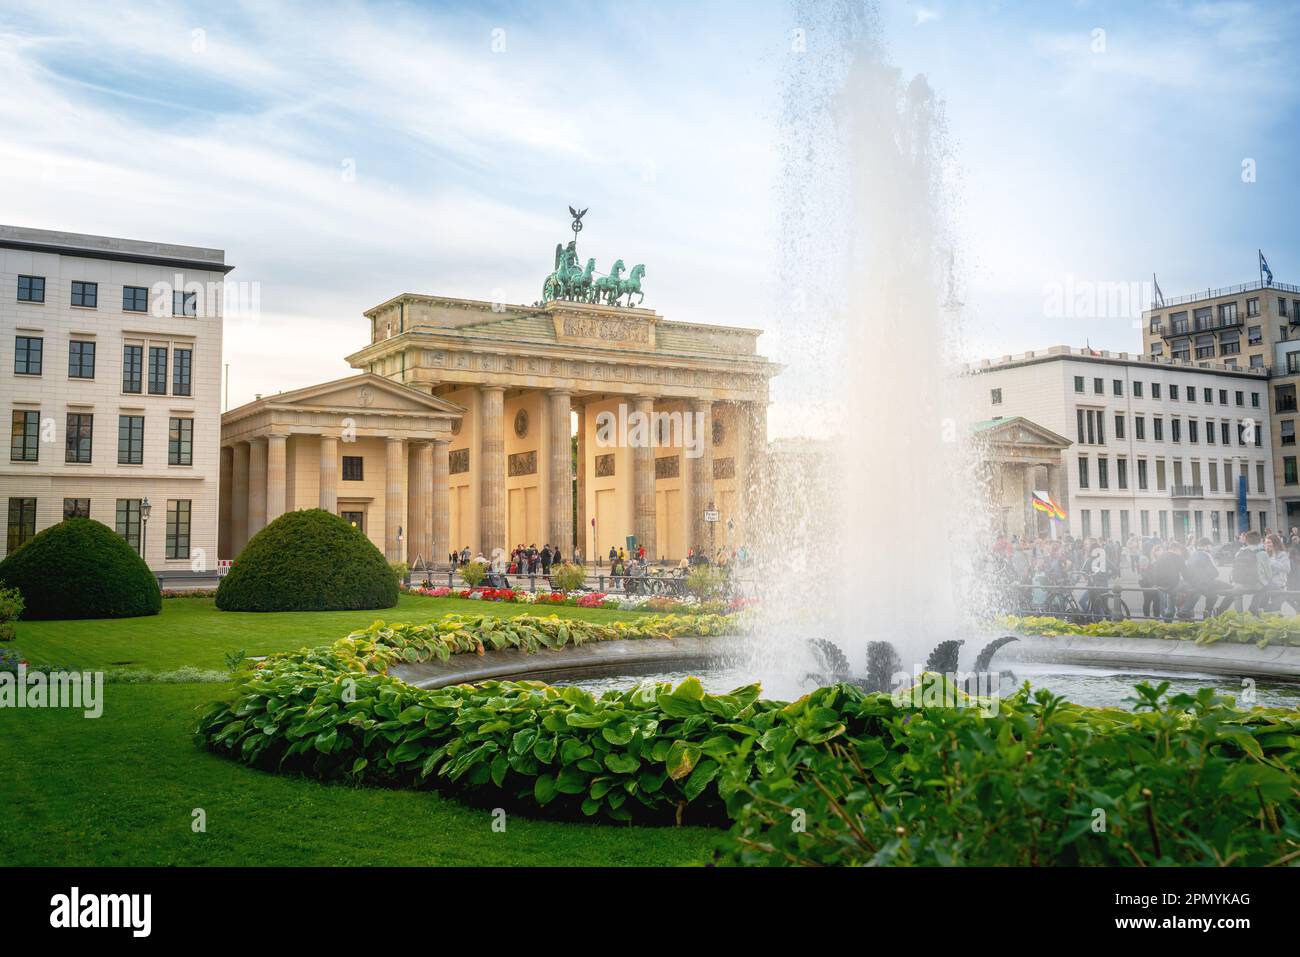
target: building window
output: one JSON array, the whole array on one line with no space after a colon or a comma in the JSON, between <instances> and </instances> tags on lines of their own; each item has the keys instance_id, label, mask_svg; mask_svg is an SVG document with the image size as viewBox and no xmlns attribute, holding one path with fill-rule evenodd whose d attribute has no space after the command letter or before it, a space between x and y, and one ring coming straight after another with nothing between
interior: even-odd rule
<instances>
[{"instance_id":1,"label":"building window","mask_svg":"<svg viewBox=\"0 0 1300 957\"><path fill-rule=\"evenodd\" d=\"M1208 444L1215 444L1215 436L1216 434L1214 421L1209 419L1205 420L1205 439Z\"/></svg>"},{"instance_id":2,"label":"building window","mask_svg":"<svg viewBox=\"0 0 1300 957\"><path fill-rule=\"evenodd\" d=\"M144 416L134 415L119 415L118 464L143 464L143 440Z\"/></svg>"},{"instance_id":3,"label":"building window","mask_svg":"<svg viewBox=\"0 0 1300 957\"><path fill-rule=\"evenodd\" d=\"M1084 377L1080 376L1074 376L1074 391L1077 393L1084 393Z\"/></svg>"},{"instance_id":4,"label":"building window","mask_svg":"<svg viewBox=\"0 0 1300 957\"><path fill-rule=\"evenodd\" d=\"M1086 442L1085 422L1085 414L1084 410L1080 408L1076 408L1076 420L1077 440L1080 445Z\"/></svg>"},{"instance_id":5,"label":"building window","mask_svg":"<svg viewBox=\"0 0 1300 957\"><path fill-rule=\"evenodd\" d=\"M1098 480L1098 487L1103 490L1109 488L1109 465L1108 460L1104 457L1099 457L1098 462L1097 474Z\"/></svg>"},{"instance_id":6,"label":"building window","mask_svg":"<svg viewBox=\"0 0 1300 957\"><path fill-rule=\"evenodd\" d=\"M1257 493L1263 495L1267 495L1264 462L1256 462L1256 471Z\"/></svg>"},{"instance_id":7,"label":"building window","mask_svg":"<svg viewBox=\"0 0 1300 957\"><path fill-rule=\"evenodd\" d=\"M1137 468L1138 488L1141 490L1147 490L1148 486L1148 472L1146 459L1137 459Z\"/></svg>"},{"instance_id":8,"label":"building window","mask_svg":"<svg viewBox=\"0 0 1300 957\"><path fill-rule=\"evenodd\" d=\"M353 527L365 534L365 514L361 511L345 511L340 513L342 518Z\"/></svg>"},{"instance_id":9,"label":"building window","mask_svg":"<svg viewBox=\"0 0 1300 957\"><path fill-rule=\"evenodd\" d=\"M71 296L70 305L76 307L97 308L97 282L71 281Z\"/></svg>"},{"instance_id":10,"label":"building window","mask_svg":"<svg viewBox=\"0 0 1300 957\"><path fill-rule=\"evenodd\" d=\"M1254 298L1249 298L1246 303L1246 315L1252 317L1260 315L1260 309L1258 296Z\"/></svg>"},{"instance_id":11,"label":"building window","mask_svg":"<svg viewBox=\"0 0 1300 957\"><path fill-rule=\"evenodd\" d=\"M1166 460L1162 458L1156 460L1155 464L1156 480L1156 487L1157 491L1164 491L1166 488Z\"/></svg>"},{"instance_id":12,"label":"building window","mask_svg":"<svg viewBox=\"0 0 1300 957\"><path fill-rule=\"evenodd\" d=\"M1230 444L1230 424L1228 420L1222 420L1220 424L1221 443L1226 446Z\"/></svg>"},{"instance_id":13,"label":"building window","mask_svg":"<svg viewBox=\"0 0 1300 957\"><path fill-rule=\"evenodd\" d=\"M1125 419L1123 413L1116 413L1114 418L1115 424L1115 439L1125 439Z\"/></svg>"},{"instance_id":14,"label":"building window","mask_svg":"<svg viewBox=\"0 0 1300 957\"><path fill-rule=\"evenodd\" d=\"M169 500L167 504L167 513L165 555L166 559L186 559L190 557L190 532L191 500Z\"/></svg>"},{"instance_id":15,"label":"building window","mask_svg":"<svg viewBox=\"0 0 1300 957\"><path fill-rule=\"evenodd\" d=\"M90 498L65 498L63 502L63 517L65 520L71 518L90 518Z\"/></svg>"},{"instance_id":16,"label":"building window","mask_svg":"<svg viewBox=\"0 0 1300 957\"><path fill-rule=\"evenodd\" d=\"M1153 441L1163 441L1163 419L1158 416L1153 416L1152 425L1153 423Z\"/></svg>"},{"instance_id":17,"label":"building window","mask_svg":"<svg viewBox=\"0 0 1300 957\"><path fill-rule=\"evenodd\" d=\"M141 517L140 509L141 505L141 499L116 499L116 530L127 542L134 549L139 551L140 545Z\"/></svg>"},{"instance_id":18,"label":"building window","mask_svg":"<svg viewBox=\"0 0 1300 957\"><path fill-rule=\"evenodd\" d=\"M142 361L143 347L139 345L125 345L123 355L123 370L122 391L126 393L139 394L142 390Z\"/></svg>"},{"instance_id":19,"label":"building window","mask_svg":"<svg viewBox=\"0 0 1300 957\"><path fill-rule=\"evenodd\" d=\"M1104 380L1101 378L1093 378L1093 389L1094 393L1099 395L1104 394Z\"/></svg>"},{"instance_id":20,"label":"building window","mask_svg":"<svg viewBox=\"0 0 1300 957\"><path fill-rule=\"evenodd\" d=\"M10 497L8 507L7 553L11 554L35 535L36 499L31 497Z\"/></svg>"},{"instance_id":21,"label":"building window","mask_svg":"<svg viewBox=\"0 0 1300 957\"><path fill-rule=\"evenodd\" d=\"M175 348L172 362L173 368L173 394L177 396L191 396L192 348Z\"/></svg>"},{"instance_id":22,"label":"building window","mask_svg":"<svg viewBox=\"0 0 1300 957\"><path fill-rule=\"evenodd\" d=\"M195 317L197 313L197 293L174 290L173 295L173 303L172 314L176 316Z\"/></svg>"},{"instance_id":23,"label":"building window","mask_svg":"<svg viewBox=\"0 0 1300 957\"><path fill-rule=\"evenodd\" d=\"M991 389L991 404L996 405L1002 404L1002 390L999 388Z\"/></svg>"},{"instance_id":24,"label":"building window","mask_svg":"<svg viewBox=\"0 0 1300 957\"><path fill-rule=\"evenodd\" d=\"M1251 397L1251 406L1254 408L1260 408L1260 393L1256 392L1252 392Z\"/></svg>"},{"instance_id":25,"label":"building window","mask_svg":"<svg viewBox=\"0 0 1300 957\"><path fill-rule=\"evenodd\" d=\"M39 411L29 410L15 410L12 414L11 451L11 461L38 461L39 451Z\"/></svg>"},{"instance_id":26,"label":"building window","mask_svg":"<svg viewBox=\"0 0 1300 957\"><path fill-rule=\"evenodd\" d=\"M1135 415L1134 419L1135 433L1135 438L1141 441L1145 441L1145 417L1141 415Z\"/></svg>"},{"instance_id":27,"label":"building window","mask_svg":"<svg viewBox=\"0 0 1300 957\"><path fill-rule=\"evenodd\" d=\"M1171 401L1175 401L1179 400L1180 394L1179 386L1176 384L1170 384L1169 389L1169 398Z\"/></svg>"},{"instance_id":28,"label":"building window","mask_svg":"<svg viewBox=\"0 0 1300 957\"><path fill-rule=\"evenodd\" d=\"M1189 418L1188 423L1188 437L1189 443L1196 444L1199 442L1199 421L1193 418Z\"/></svg>"},{"instance_id":29,"label":"building window","mask_svg":"<svg viewBox=\"0 0 1300 957\"><path fill-rule=\"evenodd\" d=\"M180 465L187 466L192 465L193 418L171 417L169 425L168 458L169 465Z\"/></svg>"},{"instance_id":30,"label":"building window","mask_svg":"<svg viewBox=\"0 0 1300 957\"><path fill-rule=\"evenodd\" d=\"M1300 484L1300 477L1297 472L1297 457L1293 456L1287 456L1283 458L1284 468L1284 483L1287 485L1293 485Z\"/></svg>"},{"instance_id":31,"label":"building window","mask_svg":"<svg viewBox=\"0 0 1300 957\"><path fill-rule=\"evenodd\" d=\"M345 481L364 481L363 457L359 456L342 456L342 479Z\"/></svg>"},{"instance_id":32,"label":"building window","mask_svg":"<svg viewBox=\"0 0 1300 957\"><path fill-rule=\"evenodd\" d=\"M1280 421L1280 444L1285 445L1295 445L1295 421L1290 419Z\"/></svg>"},{"instance_id":33,"label":"building window","mask_svg":"<svg viewBox=\"0 0 1300 957\"><path fill-rule=\"evenodd\" d=\"M1162 398L1162 393L1161 384L1157 382L1153 382L1151 385L1151 396L1154 400L1158 400Z\"/></svg>"},{"instance_id":34,"label":"building window","mask_svg":"<svg viewBox=\"0 0 1300 957\"><path fill-rule=\"evenodd\" d=\"M1188 386L1185 393L1187 402L1194 403L1196 402L1196 387Z\"/></svg>"},{"instance_id":35,"label":"building window","mask_svg":"<svg viewBox=\"0 0 1300 957\"><path fill-rule=\"evenodd\" d=\"M1264 368L1264 356L1261 354L1257 354L1249 356L1249 368Z\"/></svg>"},{"instance_id":36,"label":"building window","mask_svg":"<svg viewBox=\"0 0 1300 957\"><path fill-rule=\"evenodd\" d=\"M94 379L95 374L95 365L96 343L92 341L71 340L69 351L69 365L68 374L70 378Z\"/></svg>"},{"instance_id":37,"label":"building window","mask_svg":"<svg viewBox=\"0 0 1300 957\"><path fill-rule=\"evenodd\" d=\"M1118 396L1123 396L1123 380L1115 379L1112 384L1113 395Z\"/></svg>"},{"instance_id":38,"label":"building window","mask_svg":"<svg viewBox=\"0 0 1300 957\"><path fill-rule=\"evenodd\" d=\"M1132 384L1132 392L1134 397L1143 397L1143 383L1140 381L1134 381Z\"/></svg>"},{"instance_id":39,"label":"building window","mask_svg":"<svg viewBox=\"0 0 1300 957\"><path fill-rule=\"evenodd\" d=\"M1088 509L1080 509L1082 536L1085 538L1091 537L1091 511Z\"/></svg>"},{"instance_id":40,"label":"building window","mask_svg":"<svg viewBox=\"0 0 1300 957\"><path fill-rule=\"evenodd\" d=\"M1221 355L1226 356L1235 355L1240 353L1240 346L1239 339L1223 340L1220 349Z\"/></svg>"},{"instance_id":41,"label":"building window","mask_svg":"<svg viewBox=\"0 0 1300 957\"><path fill-rule=\"evenodd\" d=\"M1244 391L1235 391L1235 404L1240 407L1244 405Z\"/></svg>"},{"instance_id":42,"label":"building window","mask_svg":"<svg viewBox=\"0 0 1300 957\"><path fill-rule=\"evenodd\" d=\"M1278 309L1278 313L1280 317L1287 317L1287 301L1285 297L1278 297L1277 301Z\"/></svg>"},{"instance_id":43,"label":"building window","mask_svg":"<svg viewBox=\"0 0 1300 957\"><path fill-rule=\"evenodd\" d=\"M1157 315L1153 315L1150 319L1149 324L1149 332L1159 334L1161 326L1161 317Z\"/></svg>"},{"instance_id":44,"label":"building window","mask_svg":"<svg viewBox=\"0 0 1300 957\"><path fill-rule=\"evenodd\" d=\"M1236 324L1238 321L1238 306L1236 302L1221 303L1218 307L1218 312L1219 324L1224 325Z\"/></svg>"},{"instance_id":45,"label":"building window","mask_svg":"<svg viewBox=\"0 0 1300 957\"><path fill-rule=\"evenodd\" d=\"M1248 328L1248 345L1254 346L1262 343L1262 326L1252 326Z\"/></svg>"},{"instance_id":46,"label":"building window","mask_svg":"<svg viewBox=\"0 0 1300 957\"><path fill-rule=\"evenodd\" d=\"M66 444L65 461L69 463L88 464L92 461L93 423L93 415L88 413L68 413L66 417Z\"/></svg>"},{"instance_id":47,"label":"building window","mask_svg":"<svg viewBox=\"0 0 1300 957\"><path fill-rule=\"evenodd\" d=\"M123 286L122 307L124 311L133 312L146 312L148 307L148 287Z\"/></svg>"},{"instance_id":48,"label":"building window","mask_svg":"<svg viewBox=\"0 0 1300 957\"><path fill-rule=\"evenodd\" d=\"M20 275L18 278L17 301L43 303L45 298L45 277L27 276Z\"/></svg>"},{"instance_id":49,"label":"building window","mask_svg":"<svg viewBox=\"0 0 1300 957\"><path fill-rule=\"evenodd\" d=\"M151 346L149 350L148 391L150 395L165 395L167 386L168 347Z\"/></svg>"},{"instance_id":50,"label":"building window","mask_svg":"<svg viewBox=\"0 0 1300 957\"><path fill-rule=\"evenodd\" d=\"M1088 460L1087 456L1080 456L1078 459L1078 483L1079 487L1085 489L1089 487L1089 473Z\"/></svg>"},{"instance_id":51,"label":"building window","mask_svg":"<svg viewBox=\"0 0 1300 957\"><path fill-rule=\"evenodd\" d=\"M1163 344L1158 341L1153 341L1150 345L1150 354L1157 357L1163 355Z\"/></svg>"},{"instance_id":52,"label":"building window","mask_svg":"<svg viewBox=\"0 0 1300 957\"><path fill-rule=\"evenodd\" d=\"M1181 420L1176 417L1171 417L1170 423L1171 441L1175 443L1181 442Z\"/></svg>"},{"instance_id":53,"label":"building window","mask_svg":"<svg viewBox=\"0 0 1300 957\"><path fill-rule=\"evenodd\" d=\"M15 366L14 370L16 374L38 376L42 374L43 349L43 339L39 337L17 336L15 340Z\"/></svg>"},{"instance_id":54,"label":"building window","mask_svg":"<svg viewBox=\"0 0 1300 957\"><path fill-rule=\"evenodd\" d=\"M1119 489L1124 490L1128 489L1127 459L1119 457L1116 461L1116 471L1117 485Z\"/></svg>"}]
</instances>

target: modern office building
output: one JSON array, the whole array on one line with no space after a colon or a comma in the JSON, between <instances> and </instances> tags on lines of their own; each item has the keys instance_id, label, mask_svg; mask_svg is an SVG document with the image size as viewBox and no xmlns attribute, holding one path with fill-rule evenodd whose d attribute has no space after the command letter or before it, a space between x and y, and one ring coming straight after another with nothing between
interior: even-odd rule
<instances>
[{"instance_id":1,"label":"modern office building","mask_svg":"<svg viewBox=\"0 0 1300 957\"><path fill-rule=\"evenodd\" d=\"M118 530L156 571L213 568L217 557L218 477L223 304L228 266L221 250L0 225L0 363L3 401L10 418L10 454L0 476L7 513L6 555L46 527L70 516L88 516Z\"/></svg>"},{"instance_id":2,"label":"modern office building","mask_svg":"<svg viewBox=\"0 0 1300 957\"><path fill-rule=\"evenodd\" d=\"M1056 346L1048 349L967 365L962 376L964 405L971 429L991 445L988 460L990 490L1003 534L1050 535L1049 518L1029 505L1032 490L1046 491L1065 509L1070 534L1124 540L1130 535L1203 536L1223 542L1245 528L1278 527L1270 434L1271 422L1266 369ZM1239 508L1240 489L1245 488L1245 515Z\"/></svg>"}]
</instances>

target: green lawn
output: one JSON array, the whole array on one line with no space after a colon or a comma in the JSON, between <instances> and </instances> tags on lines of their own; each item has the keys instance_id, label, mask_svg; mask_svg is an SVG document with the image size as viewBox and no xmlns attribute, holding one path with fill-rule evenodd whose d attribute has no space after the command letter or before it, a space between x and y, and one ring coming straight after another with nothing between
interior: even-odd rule
<instances>
[{"instance_id":1,"label":"green lawn","mask_svg":"<svg viewBox=\"0 0 1300 957\"><path fill-rule=\"evenodd\" d=\"M199 710L232 692L228 684L106 684L103 716L92 720L73 710L0 709L0 865L331 865L335 864L462 865L486 864L665 865L705 863L717 832L697 828L661 829L532 821L511 814L504 833L493 832L491 814L428 791L393 791L332 785L257 771L197 749L190 737ZM427 620L451 611L513 615L530 612L530 607L404 595L396 608L378 612L244 614L217 612L210 599L167 599L159 616L115 621L23 622L9 647L32 662L90 669L122 667L162 671L190 665L222 669L226 652L243 648L252 655L330 642L379 618L391 621ZM547 607L537 611L596 620L626 619L636 613ZM195 808L206 811L206 833L193 833L190 822Z\"/></svg>"},{"instance_id":2,"label":"green lawn","mask_svg":"<svg viewBox=\"0 0 1300 957\"><path fill-rule=\"evenodd\" d=\"M83 669L131 668L164 671L188 665L205 669L222 669L228 652L243 650L251 656L326 644L379 620L392 622L429 621L450 612L512 616L523 614L553 614L596 621L626 620L644 613L613 610L508 604L402 594L395 608L372 611L251 613L217 611L211 598L165 598L161 615L117 620L19 622L13 646L31 663Z\"/></svg>"}]
</instances>

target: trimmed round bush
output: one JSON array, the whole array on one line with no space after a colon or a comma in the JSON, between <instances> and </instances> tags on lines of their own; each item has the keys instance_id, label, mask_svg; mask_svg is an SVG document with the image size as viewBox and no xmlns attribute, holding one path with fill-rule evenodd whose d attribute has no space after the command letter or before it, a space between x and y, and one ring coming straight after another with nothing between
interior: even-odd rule
<instances>
[{"instance_id":1,"label":"trimmed round bush","mask_svg":"<svg viewBox=\"0 0 1300 957\"><path fill-rule=\"evenodd\" d=\"M286 513L269 524L249 541L217 588L216 607L221 610L258 612L375 609L395 606L399 592L395 574L384 556L364 534L342 518L319 508Z\"/></svg>"},{"instance_id":2,"label":"trimmed round bush","mask_svg":"<svg viewBox=\"0 0 1300 957\"><path fill-rule=\"evenodd\" d=\"M94 519L72 517L42 531L0 563L0 582L21 592L25 605L22 617L29 620L124 618L159 614L162 596L157 582L146 563L119 533Z\"/></svg>"}]
</instances>

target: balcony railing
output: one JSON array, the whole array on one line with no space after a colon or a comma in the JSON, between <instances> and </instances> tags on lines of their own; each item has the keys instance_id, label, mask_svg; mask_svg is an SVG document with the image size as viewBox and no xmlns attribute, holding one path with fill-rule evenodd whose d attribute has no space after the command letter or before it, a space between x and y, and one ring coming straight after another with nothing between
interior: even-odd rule
<instances>
[{"instance_id":1,"label":"balcony railing","mask_svg":"<svg viewBox=\"0 0 1300 957\"><path fill-rule=\"evenodd\" d=\"M1204 497L1204 490L1202 485L1173 485L1171 488L1171 498L1178 498L1198 499Z\"/></svg>"},{"instance_id":2,"label":"balcony railing","mask_svg":"<svg viewBox=\"0 0 1300 957\"><path fill-rule=\"evenodd\" d=\"M1242 317L1238 316L1230 320L1216 320L1206 323L1162 324L1160 328L1161 337L1166 340L1176 338L1243 327L1244 323Z\"/></svg>"},{"instance_id":3,"label":"balcony railing","mask_svg":"<svg viewBox=\"0 0 1300 957\"><path fill-rule=\"evenodd\" d=\"M1284 292L1300 293L1300 286L1275 282L1267 284L1258 281L1239 285L1214 289L1209 289L1204 293L1197 293L1171 298L1167 298L1162 302L1152 302L1151 310L1168 308L1199 301L1260 290L1271 289Z\"/></svg>"}]
</instances>

